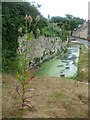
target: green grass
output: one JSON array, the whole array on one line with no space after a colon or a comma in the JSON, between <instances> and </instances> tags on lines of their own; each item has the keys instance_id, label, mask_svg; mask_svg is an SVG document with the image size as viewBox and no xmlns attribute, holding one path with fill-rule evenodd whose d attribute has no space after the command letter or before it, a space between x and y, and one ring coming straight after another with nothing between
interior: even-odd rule
<instances>
[{"instance_id":1,"label":"green grass","mask_svg":"<svg viewBox=\"0 0 90 120\"><path fill-rule=\"evenodd\" d=\"M88 79L88 50L84 45L82 46L81 47L80 52L80 56L78 64L78 69L77 80L80 81L87 81Z\"/></svg>"}]
</instances>

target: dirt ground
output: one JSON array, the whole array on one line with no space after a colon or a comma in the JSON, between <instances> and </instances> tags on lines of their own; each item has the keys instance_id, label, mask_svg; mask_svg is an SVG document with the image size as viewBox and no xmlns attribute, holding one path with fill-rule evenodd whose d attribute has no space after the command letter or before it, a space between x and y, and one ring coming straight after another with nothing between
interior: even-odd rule
<instances>
[{"instance_id":1,"label":"dirt ground","mask_svg":"<svg viewBox=\"0 0 90 120\"><path fill-rule=\"evenodd\" d=\"M88 116L88 84L85 83L87 82L81 82L65 78L55 78L41 77L37 77L37 76L33 79L31 85L30 83L30 87L34 89L34 90L29 93L33 97L29 100L31 100L34 107L34 110L31 111L27 109L29 108L25 108L22 110L20 110L21 104L21 100L16 92L16 85L18 85L20 84L16 77L14 73L12 74L6 74L4 73L2 77L3 82L2 86L3 84L2 95L3 93L2 100L2 114L3 118L87 118Z\"/></svg>"}]
</instances>

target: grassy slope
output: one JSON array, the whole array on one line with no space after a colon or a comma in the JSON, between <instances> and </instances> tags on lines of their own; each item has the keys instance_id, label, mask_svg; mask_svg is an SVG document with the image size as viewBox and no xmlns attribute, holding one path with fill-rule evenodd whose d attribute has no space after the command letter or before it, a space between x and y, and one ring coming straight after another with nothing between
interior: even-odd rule
<instances>
[{"instance_id":1,"label":"grassy slope","mask_svg":"<svg viewBox=\"0 0 90 120\"><path fill-rule=\"evenodd\" d=\"M81 46L80 53L79 64L78 65L79 69L77 77L78 82L79 81L88 81L88 50L86 46Z\"/></svg>"},{"instance_id":2,"label":"grassy slope","mask_svg":"<svg viewBox=\"0 0 90 120\"><path fill-rule=\"evenodd\" d=\"M66 78L60 79L62 78L48 78L36 77L32 82L31 87L35 90L30 93L32 96L31 100L35 108L35 110L33 111L28 111L27 107L23 110L19 110L19 109L21 105L21 101L15 90L17 83L19 86L19 83L16 78L15 75L5 74L3 76L3 113L3 117L17 117L22 118L20 117L30 118L45 117L43 118L54 117L62 118L67 117L65 118L71 117L75 117L73 118L80 117L88 117L88 86L87 84L71 80L67 80Z\"/></svg>"}]
</instances>

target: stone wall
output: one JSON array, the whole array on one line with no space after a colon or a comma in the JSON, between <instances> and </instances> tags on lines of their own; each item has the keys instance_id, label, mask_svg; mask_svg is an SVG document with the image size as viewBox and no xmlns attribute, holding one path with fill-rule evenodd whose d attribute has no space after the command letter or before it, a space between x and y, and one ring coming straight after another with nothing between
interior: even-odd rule
<instances>
[{"instance_id":1,"label":"stone wall","mask_svg":"<svg viewBox=\"0 0 90 120\"><path fill-rule=\"evenodd\" d=\"M42 62L47 59L52 58L56 56L58 50L61 51L61 47L64 49L67 44L67 41L61 42L63 41L59 38L61 37L50 37L40 36L39 38L35 39L33 35L31 39L29 42L28 46L30 49L30 46L33 42L33 50L29 53L31 54L29 54L32 59L36 58L40 58L40 62ZM26 39L26 34L25 36L19 39L19 41Z\"/></svg>"}]
</instances>

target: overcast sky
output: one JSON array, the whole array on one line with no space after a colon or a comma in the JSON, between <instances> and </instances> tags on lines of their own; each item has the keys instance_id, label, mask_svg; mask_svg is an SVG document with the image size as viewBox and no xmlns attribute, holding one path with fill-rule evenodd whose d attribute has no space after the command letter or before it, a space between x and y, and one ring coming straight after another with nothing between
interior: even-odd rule
<instances>
[{"instance_id":1,"label":"overcast sky","mask_svg":"<svg viewBox=\"0 0 90 120\"><path fill-rule=\"evenodd\" d=\"M42 6L40 9L41 14L45 17L47 18L47 17L49 13L50 17L55 16L60 16L64 17L66 13L67 14L70 14L76 17L85 18L83 19L88 19L88 4L89 0L27 0L31 2L34 1L37 3L41 4Z\"/></svg>"}]
</instances>

